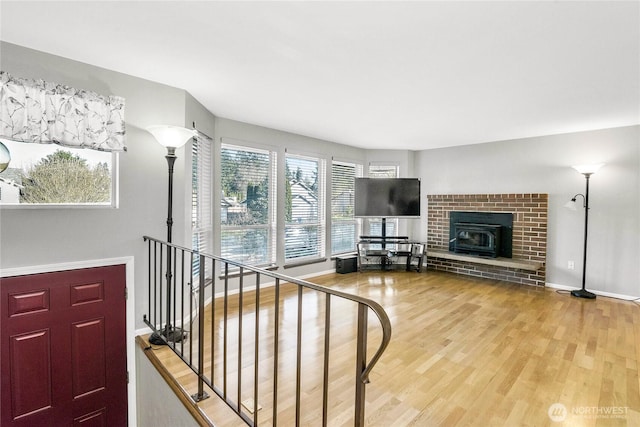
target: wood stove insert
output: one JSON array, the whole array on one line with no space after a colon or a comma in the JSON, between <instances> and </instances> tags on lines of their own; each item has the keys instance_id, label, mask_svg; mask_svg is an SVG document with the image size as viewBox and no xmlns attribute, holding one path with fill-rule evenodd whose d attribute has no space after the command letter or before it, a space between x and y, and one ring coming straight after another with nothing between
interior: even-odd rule
<instances>
[{"instance_id":1,"label":"wood stove insert","mask_svg":"<svg viewBox=\"0 0 640 427\"><path fill-rule=\"evenodd\" d=\"M512 258L513 213L469 212L451 211L450 216L449 251L453 252L494 258L499 257Z\"/></svg>"}]
</instances>

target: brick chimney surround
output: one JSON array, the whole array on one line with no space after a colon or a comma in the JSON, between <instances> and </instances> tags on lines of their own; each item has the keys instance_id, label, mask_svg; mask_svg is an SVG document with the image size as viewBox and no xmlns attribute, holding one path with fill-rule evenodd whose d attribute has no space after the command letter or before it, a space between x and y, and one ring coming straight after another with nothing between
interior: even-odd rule
<instances>
[{"instance_id":1,"label":"brick chimney surround","mask_svg":"<svg viewBox=\"0 0 640 427\"><path fill-rule=\"evenodd\" d=\"M546 264L548 204L548 194L535 194L484 194L462 195L428 195L427 234L427 248L428 268L460 274L536 286L544 286L546 279ZM513 212L513 251L512 258L497 258L489 259L476 256L449 252L449 220L451 211L482 212Z\"/></svg>"}]
</instances>

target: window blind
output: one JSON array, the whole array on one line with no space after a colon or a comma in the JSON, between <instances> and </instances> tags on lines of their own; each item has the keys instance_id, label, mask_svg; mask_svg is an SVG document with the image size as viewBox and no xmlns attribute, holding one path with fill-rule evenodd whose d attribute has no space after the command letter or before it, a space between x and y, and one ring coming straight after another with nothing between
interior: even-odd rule
<instances>
[{"instance_id":1,"label":"window blind","mask_svg":"<svg viewBox=\"0 0 640 427\"><path fill-rule=\"evenodd\" d=\"M351 163L333 161L331 173L332 180L331 185L331 251L332 255L354 251L356 247L356 243L359 229L359 222L354 216L354 212L355 178L362 176L362 165Z\"/></svg>"},{"instance_id":2,"label":"window blind","mask_svg":"<svg viewBox=\"0 0 640 427\"><path fill-rule=\"evenodd\" d=\"M213 236L212 217L212 142L206 138L197 136L192 139L192 198L191 196L192 249L205 253L211 253ZM194 257L193 263L194 277L200 274L199 257ZM210 266L207 266L206 277L211 277Z\"/></svg>"},{"instance_id":3,"label":"window blind","mask_svg":"<svg viewBox=\"0 0 640 427\"><path fill-rule=\"evenodd\" d=\"M325 168L324 160L317 158L287 154L285 163L286 169L285 261L301 258L320 257L324 256L325 236L325 188L324 184Z\"/></svg>"},{"instance_id":4,"label":"window blind","mask_svg":"<svg viewBox=\"0 0 640 427\"><path fill-rule=\"evenodd\" d=\"M274 152L246 147L223 144L221 151L221 175L222 189L221 212L221 253L222 257L251 265L269 265L275 263L275 217L274 213L275 197L275 178L276 156Z\"/></svg>"}]
</instances>

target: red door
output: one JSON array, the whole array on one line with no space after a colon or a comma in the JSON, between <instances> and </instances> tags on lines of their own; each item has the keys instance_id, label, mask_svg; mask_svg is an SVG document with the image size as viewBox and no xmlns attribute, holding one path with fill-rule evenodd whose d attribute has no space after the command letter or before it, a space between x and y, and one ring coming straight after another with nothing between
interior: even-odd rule
<instances>
[{"instance_id":1,"label":"red door","mask_svg":"<svg viewBox=\"0 0 640 427\"><path fill-rule=\"evenodd\" d=\"M127 425L127 406L125 265L111 266L4 278L0 278L0 367L1 377L0 396L1 408L0 423L3 427L16 426L102 426L115 427Z\"/></svg>"}]
</instances>

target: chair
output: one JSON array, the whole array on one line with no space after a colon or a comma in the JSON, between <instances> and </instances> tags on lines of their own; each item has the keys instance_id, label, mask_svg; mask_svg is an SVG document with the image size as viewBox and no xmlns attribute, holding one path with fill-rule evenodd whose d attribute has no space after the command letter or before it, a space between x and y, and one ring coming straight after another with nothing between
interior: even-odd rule
<instances>
[{"instance_id":1,"label":"chair","mask_svg":"<svg viewBox=\"0 0 640 427\"><path fill-rule=\"evenodd\" d=\"M411 246L411 253L407 260L407 271L411 271L414 267L417 272L420 272L423 261L425 254L425 244L419 243L413 243ZM414 261L418 262L414 264Z\"/></svg>"}]
</instances>

